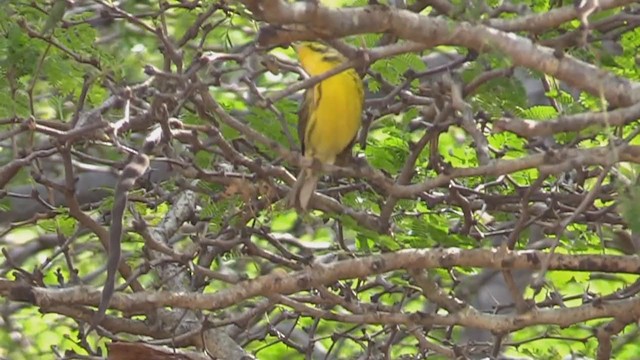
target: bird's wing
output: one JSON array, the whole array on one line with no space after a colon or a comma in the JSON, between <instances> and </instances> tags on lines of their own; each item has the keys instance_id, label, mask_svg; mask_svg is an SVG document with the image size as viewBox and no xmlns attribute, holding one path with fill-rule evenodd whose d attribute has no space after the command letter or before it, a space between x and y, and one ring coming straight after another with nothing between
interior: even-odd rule
<instances>
[{"instance_id":1,"label":"bird's wing","mask_svg":"<svg viewBox=\"0 0 640 360\"><path fill-rule=\"evenodd\" d=\"M309 117L311 114L311 108L314 103L314 89L312 88L306 90L303 97L303 100L300 105L298 112L298 134L301 147L301 151L304 156L305 153L305 141L306 129L308 122Z\"/></svg>"}]
</instances>

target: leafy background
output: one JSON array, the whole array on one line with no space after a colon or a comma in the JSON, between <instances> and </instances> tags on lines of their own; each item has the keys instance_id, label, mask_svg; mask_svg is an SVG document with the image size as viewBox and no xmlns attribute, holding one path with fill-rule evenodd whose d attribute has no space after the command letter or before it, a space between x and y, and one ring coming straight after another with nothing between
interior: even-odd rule
<instances>
[{"instance_id":1,"label":"leafy background","mask_svg":"<svg viewBox=\"0 0 640 360\"><path fill-rule=\"evenodd\" d=\"M204 347L195 340L177 344L165 341L204 324L205 315L245 354L262 359L449 358L490 353L539 359L598 358L633 359L640 351L636 316L620 319L595 317L568 325L538 324L505 334L477 333L463 326L395 324L382 319L371 325L346 320L351 313L454 313L422 285L431 284L450 301L455 297L487 313L511 314L539 309L564 309L613 299L637 297L637 275L586 271L513 270L514 287L496 270L452 266L419 271L396 271L345 280L275 297L252 297L220 310L194 312L195 325L183 319L143 333L119 320L145 321L144 317L110 310L111 324L83 338L96 298L49 307L16 300L10 289L17 284L50 289L69 289L84 285L97 289L104 285L106 250L69 207L69 196L81 199L82 211L103 227L108 227L116 171L161 121L157 111L161 103L180 125L172 139L154 154L157 179L145 178L130 195L133 211L126 211L123 255L142 287L150 293L155 289L211 294L260 276L303 270L315 262L326 263L407 249L490 249L513 239L510 249L524 250L536 242L543 248L567 255L636 254L638 215L636 161L604 163L579 162L547 174L540 165L519 170L453 178L445 184L395 199L368 173L362 176L336 171L322 180L321 191L336 200L319 199L314 211L302 215L281 205L298 167L296 127L300 91L270 103L264 100L304 79L290 46L256 47L257 36L267 26L246 2L196 1L53 1L47 2L3 1L0 16L0 124L0 159L3 188L0 210L4 251L0 356L11 359L104 357L113 339L129 342L162 338L161 346L184 348L193 359ZM410 160L411 184L426 182L454 169L482 167L478 139L485 140L491 161L522 160L537 154L561 154L565 151L638 144L637 115L619 126L583 127L576 131L536 136L500 129L500 121L528 119L536 123L560 121L567 115L587 115L614 109L605 98L573 88L537 70L518 67L508 55L490 51L478 54L462 46L442 45L383 57L367 65L366 140L356 145L353 152L392 185ZM640 7L622 1L590 16L591 32L586 43L580 44L581 24L576 17L557 26L513 34L556 49L636 84L639 79ZM473 2L433 2L414 0L404 4L411 12L475 23L490 19L516 19L532 12L549 16L573 5L555 1ZM162 229L182 195L194 194L189 216L174 235L161 238L175 253L191 255L179 261L162 260L132 222L136 213L148 227ZM371 49L407 41L378 34L361 34L340 39L351 48ZM477 88L463 95L469 114L452 107L451 88L467 86L486 75ZM225 113L246 126L240 130L213 109L202 110L202 87ZM338 320L288 305L287 299L336 314ZM166 273L168 262L177 270L184 289L174 288ZM334 7L368 6L367 1L330 1L322 4ZM616 326L608 352L601 333L607 325ZM40 154L20 164L14 174L11 166L32 153ZM263 142L243 129L249 128L274 142ZM222 357L225 349L208 349L205 355ZM114 131L112 125L123 118L130 121ZM192 79L184 74L203 62ZM529 307L515 310L519 299ZM75 195L61 194L75 185ZM62 164L72 159L72 172ZM79 136L70 133L85 126ZM309 29L292 27L303 34Z\"/></svg>"}]
</instances>

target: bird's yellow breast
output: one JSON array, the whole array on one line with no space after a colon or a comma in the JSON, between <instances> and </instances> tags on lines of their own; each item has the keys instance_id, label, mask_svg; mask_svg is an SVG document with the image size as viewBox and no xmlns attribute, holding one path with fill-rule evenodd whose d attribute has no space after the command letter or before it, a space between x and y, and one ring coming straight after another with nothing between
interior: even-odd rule
<instances>
[{"instance_id":1,"label":"bird's yellow breast","mask_svg":"<svg viewBox=\"0 0 640 360\"><path fill-rule=\"evenodd\" d=\"M361 124L362 100L361 95L362 89L357 83L360 79L355 71L349 70L332 77L316 85L314 89L315 111L311 112L305 135L306 155L316 158L322 162L332 164L335 160L336 156L346 148L355 137Z\"/></svg>"}]
</instances>

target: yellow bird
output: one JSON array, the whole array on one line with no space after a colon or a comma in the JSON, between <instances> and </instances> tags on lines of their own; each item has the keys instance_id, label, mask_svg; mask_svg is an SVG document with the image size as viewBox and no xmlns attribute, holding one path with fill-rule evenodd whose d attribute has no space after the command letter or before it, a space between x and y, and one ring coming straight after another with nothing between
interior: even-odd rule
<instances>
[{"instance_id":1,"label":"yellow bird","mask_svg":"<svg viewBox=\"0 0 640 360\"><path fill-rule=\"evenodd\" d=\"M361 116L364 99L363 81L354 68L350 68L322 81L306 91L299 112L298 132L303 155L308 158L315 159L324 164L334 164L338 156L345 152L349 152L361 125ZM320 75L344 63L348 60L335 50L319 43L311 42L304 42L296 46L296 50L303 69L311 76ZM289 198L289 206L306 211L311 197L316 188L320 175L317 170L308 168L302 170L293 188Z\"/></svg>"}]
</instances>

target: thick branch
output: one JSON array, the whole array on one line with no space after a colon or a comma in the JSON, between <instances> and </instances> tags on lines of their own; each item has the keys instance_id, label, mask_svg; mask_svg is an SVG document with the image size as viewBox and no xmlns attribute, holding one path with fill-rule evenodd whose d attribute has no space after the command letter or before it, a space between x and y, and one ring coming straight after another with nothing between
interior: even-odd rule
<instances>
[{"instance_id":1,"label":"thick branch","mask_svg":"<svg viewBox=\"0 0 640 360\"><path fill-rule=\"evenodd\" d=\"M520 136L529 138L539 136L546 136L562 132L571 132L580 131L592 126L604 127L611 126L621 126L626 125L640 118L640 103L626 108L617 109L613 111L596 113L586 113L562 116L554 120L542 121L508 118L502 118L494 123L494 130L504 130L512 132Z\"/></svg>"},{"instance_id":2,"label":"thick branch","mask_svg":"<svg viewBox=\"0 0 640 360\"><path fill-rule=\"evenodd\" d=\"M180 308L216 310L236 304L241 301L258 296L266 296L272 294L289 294L323 285L328 285L340 280L359 278L401 269L423 269L439 267L448 268L455 266L478 267L493 269L538 269L548 253L533 250L521 251L499 251L495 249L483 249L463 250L455 248L447 249L407 250L326 264L315 264L297 272L285 273L278 272L240 283L227 289L210 294L203 294L164 292L125 294L115 294L111 306L124 311L133 311L155 307L171 306ZM99 292L85 287L76 287L65 289L45 289L18 285L12 282L0 282L0 293L12 299L30 302L46 308L56 304L69 304L96 305L99 299ZM640 272L640 258L632 256L552 254L549 259L549 270L595 271L636 274Z\"/></svg>"},{"instance_id":3,"label":"thick branch","mask_svg":"<svg viewBox=\"0 0 640 360\"><path fill-rule=\"evenodd\" d=\"M271 24L282 25L297 24L306 26L322 37L335 38L359 34L389 32L403 39L422 43L429 46L448 45L464 46L480 52L497 51L509 57L517 65L537 70L561 80L574 87L597 96L602 96L612 104L618 106L627 106L640 101L640 84L629 81L565 54L558 56L553 49L537 45L526 38L483 25L451 21L446 19L423 16L409 11L379 5L366 7L334 9L307 2L288 3L283 0L258 1L254 0L241 1L253 12L256 17Z\"/></svg>"}]
</instances>

